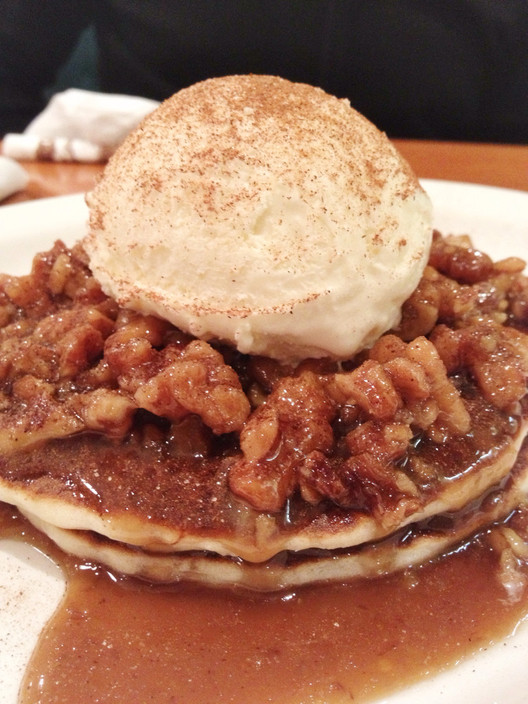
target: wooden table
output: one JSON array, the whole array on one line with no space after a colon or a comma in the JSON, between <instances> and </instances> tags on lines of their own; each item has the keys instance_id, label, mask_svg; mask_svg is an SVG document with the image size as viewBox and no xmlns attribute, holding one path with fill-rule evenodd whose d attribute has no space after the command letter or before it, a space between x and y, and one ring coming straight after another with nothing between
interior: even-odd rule
<instances>
[{"instance_id":1,"label":"wooden table","mask_svg":"<svg viewBox=\"0 0 528 704\"><path fill-rule=\"evenodd\" d=\"M399 150L410 163L419 177L471 182L517 189L528 191L528 146L499 145L485 144L441 142L414 140L394 140ZM87 191L91 188L104 167L100 164L63 164L44 162L25 162L23 164L30 174L30 181L27 188L2 203L14 203L37 198Z\"/></svg>"}]
</instances>

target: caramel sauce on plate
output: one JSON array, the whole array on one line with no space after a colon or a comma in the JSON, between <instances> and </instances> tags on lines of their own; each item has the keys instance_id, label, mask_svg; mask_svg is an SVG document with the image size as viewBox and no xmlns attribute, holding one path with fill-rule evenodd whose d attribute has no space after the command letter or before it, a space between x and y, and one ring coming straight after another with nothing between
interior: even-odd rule
<instances>
[{"instance_id":1,"label":"caramel sauce on plate","mask_svg":"<svg viewBox=\"0 0 528 704\"><path fill-rule=\"evenodd\" d=\"M144 702L202 704L207 702L300 704L306 702L366 702L438 672L510 633L528 611L528 595L512 604L496 576L497 556L483 540L475 540L451 554L423 567L376 580L357 580L350 584L319 585L279 594L263 594L232 590L219 590L188 584L161 587L116 577L93 565L80 565L61 553L20 518L13 519L14 509L0 504L0 529L5 537L22 537L58 560L67 578L67 589L61 604L44 630L26 672L19 699L20 704L92 704L96 702Z\"/></svg>"}]
</instances>

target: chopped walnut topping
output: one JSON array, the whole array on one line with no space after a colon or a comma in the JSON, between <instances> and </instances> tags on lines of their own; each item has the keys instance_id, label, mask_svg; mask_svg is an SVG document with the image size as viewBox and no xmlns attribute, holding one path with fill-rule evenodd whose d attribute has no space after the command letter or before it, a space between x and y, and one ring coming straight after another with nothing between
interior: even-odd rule
<instances>
[{"instance_id":1,"label":"chopped walnut topping","mask_svg":"<svg viewBox=\"0 0 528 704\"><path fill-rule=\"evenodd\" d=\"M241 431L240 441L243 457L230 469L229 482L231 490L260 510L278 511L297 486L296 467L313 451L329 452L333 444L333 432L330 424L335 414L334 404L328 395L321 380L311 372L307 371L293 377L288 377L280 381L264 403L255 410Z\"/></svg>"},{"instance_id":2,"label":"chopped walnut topping","mask_svg":"<svg viewBox=\"0 0 528 704\"><path fill-rule=\"evenodd\" d=\"M444 326L439 326L433 331L431 339L451 374L462 369L467 369L475 380L485 398L499 408L507 409L511 404L521 399L526 393L526 381L528 373L528 348L526 335L512 328L508 328L495 324L490 323L478 326L470 326L456 331Z\"/></svg>"},{"instance_id":3,"label":"chopped walnut topping","mask_svg":"<svg viewBox=\"0 0 528 704\"><path fill-rule=\"evenodd\" d=\"M377 506L384 505L383 496L398 494L405 498L408 511L416 507L416 488L406 475L392 466L394 461L404 456L414 433L411 428L423 428L433 434L445 429L455 435L468 432L470 425L470 418L458 391L447 376L445 368L432 343L421 337L408 345L394 336L383 337L370 353L372 357L351 371L317 376L312 372L303 372L296 377L283 379L252 415L241 433L241 447L244 457L232 467L229 480L232 491L260 510L277 511L298 487L306 500L314 504L325 497L342 506L361 506L364 498L358 498L367 479ZM338 464L330 460L335 441L331 424L339 407L354 408L358 410L353 416L356 426L345 436L349 458L345 455Z\"/></svg>"},{"instance_id":4,"label":"chopped walnut topping","mask_svg":"<svg viewBox=\"0 0 528 704\"><path fill-rule=\"evenodd\" d=\"M85 393L73 395L67 406L77 414L82 421L85 429L99 432L113 438L121 438L130 430L136 406L132 401L118 391L110 389L99 388Z\"/></svg>"},{"instance_id":5,"label":"chopped walnut topping","mask_svg":"<svg viewBox=\"0 0 528 704\"><path fill-rule=\"evenodd\" d=\"M403 306L403 316L397 332L402 338L409 341L420 335L429 335L436 324L444 324L455 328L486 322L504 324L510 319L521 323L526 322L528 306L528 290L527 279L521 275L525 263L517 258L510 258L494 263L484 254L469 247L468 242L458 243L456 238L442 238L437 232L434 238L429 263L417 288Z\"/></svg>"},{"instance_id":6,"label":"chopped walnut topping","mask_svg":"<svg viewBox=\"0 0 528 704\"><path fill-rule=\"evenodd\" d=\"M26 375L16 380L12 387L10 406L0 413L0 453L7 455L36 443L67 436L77 432L83 429L83 423L77 415L54 398L54 389L53 385L30 375Z\"/></svg>"},{"instance_id":7,"label":"chopped walnut topping","mask_svg":"<svg viewBox=\"0 0 528 704\"><path fill-rule=\"evenodd\" d=\"M178 357L164 355L165 362L159 371L135 391L134 398L138 406L171 420L178 420L188 413L194 413L200 416L205 424L217 434L227 433L240 430L249 413L249 402L242 389L238 377L232 368L226 365L221 354L215 350L206 342L195 340L187 345Z\"/></svg>"},{"instance_id":8,"label":"chopped walnut topping","mask_svg":"<svg viewBox=\"0 0 528 704\"><path fill-rule=\"evenodd\" d=\"M370 417L382 420L388 420L393 418L401 404L401 400L389 376L381 364L373 359L369 359L351 372L334 375L329 382L329 388L332 395L336 400L348 405L357 404L361 410Z\"/></svg>"},{"instance_id":9,"label":"chopped walnut topping","mask_svg":"<svg viewBox=\"0 0 528 704\"><path fill-rule=\"evenodd\" d=\"M445 480L447 469L422 458L420 442L436 450L463 437L479 438L487 429L474 421L468 410L476 396L503 419L501 427L514 433L528 374L528 280L523 275L524 262L513 257L494 263L464 236L445 238L435 235L429 263L417 288L404 305L399 328L379 338L372 348L341 364L328 360L306 360L293 369L263 357L247 357L217 344L194 339L163 320L121 308L103 293L87 267L86 255L79 245L70 250L59 242L48 252L37 255L28 277L0 276L0 452L10 454L24 447L88 431L125 444L130 437L174 456L200 458L206 463L211 455L225 459L228 486L232 494L261 512L279 512L291 498L305 505L332 505L368 512L388 528L419 507L422 487Z\"/></svg>"},{"instance_id":10,"label":"chopped walnut topping","mask_svg":"<svg viewBox=\"0 0 528 704\"><path fill-rule=\"evenodd\" d=\"M406 516L415 511L419 507L418 490L414 483L404 472L393 465L392 461L398 458L406 452L412 434L406 424L389 424L384 426L377 421L368 421L346 438L352 452L351 456L337 465L321 455L313 453L302 465L300 471L301 492L306 500L314 503L324 497L340 506L370 511L386 529L396 525Z\"/></svg>"}]
</instances>

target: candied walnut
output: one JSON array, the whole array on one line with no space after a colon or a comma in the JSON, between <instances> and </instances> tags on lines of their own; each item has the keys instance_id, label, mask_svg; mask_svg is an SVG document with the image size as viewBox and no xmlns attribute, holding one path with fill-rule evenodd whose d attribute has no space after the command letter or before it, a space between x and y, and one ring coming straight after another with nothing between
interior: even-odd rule
<instances>
[{"instance_id":1,"label":"candied walnut","mask_svg":"<svg viewBox=\"0 0 528 704\"><path fill-rule=\"evenodd\" d=\"M2 293L1 286L1 277L0 279L0 329L4 328L10 323L11 323L16 313L16 307L8 299L6 295Z\"/></svg>"},{"instance_id":2,"label":"candied walnut","mask_svg":"<svg viewBox=\"0 0 528 704\"><path fill-rule=\"evenodd\" d=\"M380 459L392 462L405 454L413 434L408 424L402 423L382 423L370 420L347 434L346 440L350 450L353 455L370 452Z\"/></svg>"},{"instance_id":3,"label":"candied walnut","mask_svg":"<svg viewBox=\"0 0 528 704\"><path fill-rule=\"evenodd\" d=\"M148 378L150 369L155 363L158 356L156 351L147 339L140 337L132 337L126 336L124 340L119 331L109 336L105 342L104 351L104 358L114 376L118 379L120 387L133 394L140 384Z\"/></svg>"},{"instance_id":4,"label":"candied walnut","mask_svg":"<svg viewBox=\"0 0 528 704\"><path fill-rule=\"evenodd\" d=\"M2 284L3 289L12 304L18 308L24 309L26 315L33 313L33 317L39 318L42 311L48 309L51 304L51 297L47 291L37 287L35 287L31 275L20 277L4 277Z\"/></svg>"},{"instance_id":5,"label":"candied walnut","mask_svg":"<svg viewBox=\"0 0 528 704\"><path fill-rule=\"evenodd\" d=\"M137 409L136 404L117 390L100 388L92 391L74 395L69 399L68 408L74 411L81 419L86 429L99 432L113 438L123 437L131 428L134 414Z\"/></svg>"},{"instance_id":6,"label":"candied walnut","mask_svg":"<svg viewBox=\"0 0 528 704\"><path fill-rule=\"evenodd\" d=\"M57 356L55 352L47 346L26 340L19 340L13 338L0 342L0 381L13 380L26 374L30 374L41 379L52 380L56 377L56 362Z\"/></svg>"},{"instance_id":7,"label":"candied walnut","mask_svg":"<svg viewBox=\"0 0 528 704\"><path fill-rule=\"evenodd\" d=\"M401 400L390 378L380 363L371 359L366 361L357 368L349 372L334 375L332 386L333 396L341 397L342 401L347 404L355 403L370 417L387 420L393 418L400 405Z\"/></svg>"},{"instance_id":8,"label":"candied walnut","mask_svg":"<svg viewBox=\"0 0 528 704\"><path fill-rule=\"evenodd\" d=\"M106 296L102 291L99 284L94 278L89 269L86 255L81 245L77 244L70 251L62 242L58 241L46 257L40 262L37 258L32 271L34 282L46 289L54 301L60 301L65 298L77 303L92 305L99 304L104 304L115 313L117 309L117 304Z\"/></svg>"},{"instance_id":9,"label":"candied walnut","mask_svg":"<svg viewBox=\"0 0 528 704\"><path fill-rule=\"evenodd\" d=\"M431 394L438 407L438 421L446 426L450 432L456 435L468 433L471 423L469 414L458 391L447 375L445 367L434 345L425 338L418 338L408 345L406 352L409 359L422 366L431 386Z\"/></svg>"},{"instance_id":10,"label":"candied walnut","mask_svg":"<svg viewBox=\"0 0 528 704\"><path fill-rule=\"evenodd\" d=\"M68 310L61 310L55 313L50 314L41 319L35 327L33 334L35 338L45 344L54 345L61 342L64 336L80 328L87 326L91 327L100 334L101 338L106 338L112 331L114 327L114 321L96 308L91 306L84 306L82 307L75 307Z\"/></svg>"},{"instance_id":11,"label":"candied walnut","mask_svg":"<svg viewBox=\"0 0 528 704\"><path fill-rule=\"evenodd\" d=\"M427 377L426 371L420 364L405 357L400 356L387 360L384 367L387 374L395 388L402 398L405 405L409 406L420 402L430 397L431 393L431 385Z\"/></svg>"},{"instance_id":12,"label":"candied walnut","mask_svg":"<svg viewBox=\"0 0 528 704\"><path fill-rule=\"evenodd\" d=\"M75 379L75 387L78 392L87 391L99 388L110 388L116 386L116 379L107 361L103 358L94 365L83 371L78 374Z\"/></svg>"},{"instance_id":13,"label":"candied walnut","mask_svg":"<svg viewBox=\"0 0 528 704\"><path fill-rule=\"evenodd\" d=\"M378 488L360 496L365 503L370 495L373 509L383 512L382 494L388 490L391 496L398 495L407 509L415 504L416 486L394 463L405 454L413 435L412 427L426 431L433 441L444 441L446 433L456 436L470 429L470 417L457 389L447 375L445 367L432 343L422 336L407 344L392 334L381 338L370 351L370 357L351 371L319 374L301 369L295 377L287 377L278 382L272 392L251 416L241 433L240 443L244 457L231 468L229 478L231 490L259 510L277 511L298 487L305 500L314 504L325 497L340 505L356 507L363 477ZM336 430L346 431L345 454L331 424L337 419Z\"/></svg>"},{"instance_id":14,"label":"candied walnut","mask_svg":"<svg viewBox=\"0 0 528 704\"><path fill-rule=\"evenodd\" d=\"M56 346L59 353L59 377L74 377L81 371L89 367L92 362L102 354L104 343L103 337L99 331L89 324L85 324L74 329L67 333Z\"/></svg>"},{"instance_id":15,"label":"candied walnut","mask_svg":"<svg viewBox=\"0 0 528 704\"><path fill-rule=\"evenodd\" d=\"M418 508L418 490L410 478L394 465L395 461L403 457L406 453L413 435L408 423L385 423L379 420L369 420L347 434L346 440L351 456L340 463L331 462L320 454L309 456L299 469L299 480L301 492L305 500L314 503L324 498L330 499L339 506L371 511L383 523L397 520Z\"/></svg>"},{"instance_id":16,"label":"candied walnut","mask_svg":"<svg viewBox=\"0 0 528 704\"><path fill-rule=\"evenodd\" d=\"M31 429L33 438L56 437L88 428L115 438L128 432L138 407L142 407L173 420L195 413L218 434L228 433L240 428L249 413L249 401L243 392L236 372L224 363L223 357L206 343L194 341L163 320L124 310L118 311L115 303L103 295L86 266L86 257L81 247L70 252L58 241L51 251L35 256L30 275L23 277L2 277L0 294L6 324L0 331L0 378L7 393L12 387L13 413L4 413L2 418L6 431L9 424ZM41 423L39 433L35 433L36 409L31 415L15 391L20 385L16 382L29 374L54 385L47 395L33 383L36 407L49 410L49 419ZM5 439L20 444L19 435Z\"/></svg>"},{"instance_id":17,"label":"candied walnut","mask_svg":"<svg viewBox=\"0 0 528 704\"><path fill-rule=\"evenodd\" d=\"M404 340L409 341L421 335L427 335L433 328L438 321L441 297L441 293L436 283L437 272L430 267L426 267L417 288L403 304L401 320L397 329L398 335Z\"/></svg>"},{"instance_id":18,"label":"candied walnut","mask_svg":"<svg viewBox=\"0 0 528 704\"><path fill-rule=\"evenodd\" d=\"M369 351L369 358L376 360L381 363L385 363L393 359L405 357L405 353L407 345L400 337L390 333L380 337L374 344Z\"/></svg>"},{"instance_id":19,"label":"candied walnut","mask_svg":"<svg viewBox=\"0 0 528 704\"><path fill-rule=\"evenodd\" d=\"M326 392L323 384L313 372L305 371L296 376L285 378L279 382L264 403L253 412L241 432L240 441L243 457L230 468L229 485L233 492L259 510L268 511L278 511L297 486L296 467L313 451L329 452L333 444L333 431L330 424L335 414L334 404Z\"/></svg>"},{"instance_id":20,"label":"candied walnut","mask_svg":"<svg viewBox=\"0 0 528 704\"><path fill-rule=\"evenodd\" d=\"M445 366L434 345L424 337L419 337L407 344L390 334L379 339L369 352L370 358L382 363L385 371L400 399L399 407L394 417L423 429L428 429L432 434L443 425L454 435L468 432L470 425L470 418L458 391L449 377Z\"/></svg>"},{"instance_id":21,"label":"candied walnut","mask_svg":"<svg viewBox=\"0 0 528 704\"><path fill-rule=\"evenodd\" d=\"M455 320L462 320L473 312L478 305L479 294L476 288L466 284L461 284L440 273L429 265L425 270L421 280L415 290L403 305L402 310L402 317L397 330L399 336L406 341L411 341L417 337L427 335L438 322L444 322L451 323Z\"/></svg>"},{"instance_id":22,"label":"candied walnut","mask_svg":"<svg viewBox=\"0 0 528 704\"><path fill-rule=\"evenodd\" d=\"M34 258L31 271L28 276L0 276L0 289L3 305L7 302L23 313L24 317L31 320L36 320L58 309L65 301L92 304L105 304L116 310L117 304L105 295L87 267L82 248L77 246L70 250L58 240L50 251L37 254Z\"/></svg>"},{"instance_id":23,"label":"candied walnut","mask_svg":"<svg viewBox=\"0 0 528 704\"><path fill-rule=\"evenodd\" d=\"M249 462L257 462L264 458L273 456L278 448L280 437L280 421L278 411L273 406L268 404L252 417L251 422L245 426L241 439L245 459Z\"/></svg>"},{"instance_id":24,"label":"candied walnut","mask_svg":"<svg viewBox=\"0 0 528 704\"><path fill-rule=\"evenodd\" d=\"M50 311L53 307L53 296L47 285L50 272L57 258L67 251L65 246L58 241L49 252L39 253L34 257L30 274L18 277L14 276L4 276L2 282L2 289L12 303L17 307L23 310L26 317L36 319Z\"/></svg>"},{"instance_id":25,"label":"candied walnut","mask_svg":"<svg viewBox=\"0 0 528 704\"><path fill-rule=\"evenodd\" d=\"M388 529L399 524L402 519L419 508L418 489L405 473L390 464L381 456L376 456L375 450L354 455L338 464L319 454L314 453L306 458L299 471L300 477L301 492L305 500L315 503L317 498L324 497L331 499L334 503L345 508L352 508L372 513L382 525Z\"/></svg>"},{"instance_id":26,"label":"candied walnut","mask_svg":"<svg viewBox=\"0 0 528 704\"><path fill-rule=\"evenodd\" d=\"M121 344L131 339L140 338L145 339L154 347L160 347L163 343L167 334L171 329L171 325L166 321L151 315L142 315L133 311L125 310L121 310L118 315L116 321L116 331L114 334Z\"/></svg>"},{"instance_id":27,"label":"candied walnut","mask_svg":"<svg viewBox=\"0 0 528 704\"><path fill-rule=\"evenodd\" d=\"M66 252L61 252L57 257L50 270L48 282L48 287L52 294L57 295L63 293L69 279L72 274L72 264L70 254Z\"/></svg>"},{"instance_id":28,"label":"candied walnut","mask_svg":"<svg viewBox=\"0 0 528 704\"><path fill-rule=\"evenodd\" d=\"M80 418L74 412L67 409L53 397L54 385L27 374L14 382L12 390L12 402L8 409L0 414L0 452L8 454L37 443L68 436L83 429L83 424Z\"/></svg>"},{"instance_id":29,"label":"candied walnut","mask_svg":"<svg viewBox=\"0 0 528 704\"><path fill-rule=\"evenodd\" d=\"M179 352L183 349L185 344L183 340L176 342L173 336L168 340L171 330L170 324L153 316L145 316L131 311L121 310L117 318L115 331L105 340L104 357L113 373L119 380L119 386L133 394L141 383L145 382L162 368L162 357L166 362L169 356L177 357ZM163 358L155 348L162 347L166 343L163 353Z\"/></svg>"},{"instance_id":30,"label":"candied walnut","mask_svg":"<svg viewBox=\"0 0 528 704\"><path fill-rule=\"evenodd\" d=\"M499 408L506 409L513 403L523 398L526 393L526 380L528 373L528 336L518 330L490 323L485 325L465 327L459 330L452 330L445 326L437 326L431 338L450 373L467 369L478 385L484 397Z\"/></svg>"},{"instance_id":31,"label":"candied walnut","mask_svg":"<svg viewBox=\"0 0 528 704\"><path fill-rule=\"evenodd\" d=\"M526 325L528 325L528 278L519 276L517 276L514 280L508 292L509 308L513 321Z\"/></svg>"},{"instance_id":32,"label":"candied walnut","mask_svg":"<svg viewBox=\"0 0 528 704\"><path fill-rule=\"evenodd\" d=\"M42 379L52 380L62 377L73 377L80 371L89 367L91 363L102 355L104 335L108 334L113 326L113 322L98 310L91 308L82 308L53 313L42 318L33 329L18 322L16 331L11 325L8 330L12 335L0 343L0 378L16 378L26 373L30 373ZM17 339L17 333L21 334L24 339Z\"/></svg>"},{"instance_id":33,"label":"candied walnut","mask_svg":"<svg viewBox=\"0 0 528 704\"><path fill-rule=\"evenodd\" d=\"M249 413L249 402L241 387L238 377L232 368L226 365L222 355L205 342L196 340L188 344L176 358L166 356L167 364L157 371L157 373L138 387L134 394L134 398L139 407L174 421L189 413L197 414L215 434L229 433L241 428Z\"/></svg>"},{"instance_id":34,"label":"candied walnut","mask_svg":"<svg viewBox=\"0 0 528 704\"><path fill-rule=\"evenodd\" d=\"M428 265L417 288L402 307L402 317L396 332L405 340L410 341L420 335L428 335L436 324L446 324L455 328L481 323L491 322L503 324L510 320L526 323L528 306L528 286L526 278L521 274L524 267L523 260L513 257L494 263L488 256L473 248L468 238L460 237L442 238L436 233Z\"/></svg>"},{"instance_id":35,"label":"candied walnut","mask_svg":"<svg viewBox=\"0 0 528 704\"><path fill-rule=\"evenodd\" d=\"M471 284L485 280L492 274L494 267L492 260L488 255L472 247L469 238L462 240L458 238L441 237L437 231L433 238L429 261L430 265L451 279L464 284Z\"/></svg>"},{"instance_id":36,"label":"candied walnut","mask_svg":"<svg viewBox=\"0 0 528 704\"><path fill-rule=\"evenodd\" d=\"M28 374L15 381L12 387L12 392L14 397L22 401L30 402L36 398L44 398L49 399L53 396L54 388L53 384L52 384L32 375Z\"/></svg>"},{"instance_id":37,"label":"candied walnut","mask_svg":"<svg viewBox=\"0 0 528 704\"><path fill-rule=\"evenodd\" d=\"M526 264L524 260L518 257L513 257L513 256L494 262L494 271L498 273L502 273L510 275L516 275L521 274L525 268Z\"/></svg>"}]
</instances>

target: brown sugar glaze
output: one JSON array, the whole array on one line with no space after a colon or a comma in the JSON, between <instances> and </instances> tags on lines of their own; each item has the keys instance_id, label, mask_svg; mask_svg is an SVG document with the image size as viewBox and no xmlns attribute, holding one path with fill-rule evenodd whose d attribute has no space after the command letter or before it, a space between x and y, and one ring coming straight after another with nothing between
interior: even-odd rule
<instances>
[{"instance_id":1,"label":"brown sugar glaze","mask_svg":"<svg viewBox=\"0 0 528 704\"><path fill-rule=\"evenodd\" d=\"M78 565L60 553L20 519L13 521L14 509L3 505L0 513L2 533L22 537L54 556L66 573L67 589L62 603L41 636L26 673L20 694L19 704L83 704L97 702L141 702L201 704L211 702L296 704L302 702L365 702L438 672L510 633L528 611L528 594L512 603L496 576L498 559L486 540L478 539L443 558L418 569L375 580L357 580L350 584L321 585L281 594L261 594L213 589L187 584L159 588L127 579L116 579L100 568Z\"/></svg>"}]
</instances>

